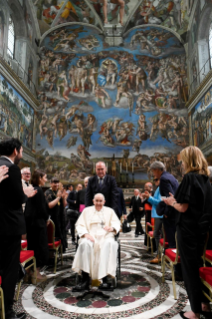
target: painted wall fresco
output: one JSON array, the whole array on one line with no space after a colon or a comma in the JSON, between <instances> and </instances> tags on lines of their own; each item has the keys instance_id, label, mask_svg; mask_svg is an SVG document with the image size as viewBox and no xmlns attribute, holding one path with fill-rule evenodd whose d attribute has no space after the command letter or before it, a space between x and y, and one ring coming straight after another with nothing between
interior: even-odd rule
<instances>
[{"instance_id":1,"label":"painted wall fresco","mask_svg":"<svg viewBox=\"0 0 212 319\"><path fill-rule=\"evenodd\" d=\"M6 135L14 137L18 137L22 142L25 147L32 149L33 134L34 116L34 110L10 84L0 73L0 130Z\"/></svg>"},{"instance_id":2,"label":"painted wall fresco","mask_svg":"<svg viewBox=\"0 0 212 319\"><path fill-rule=\"evenodd\" d=\"M193 141L194 145L200 147L204 147L205 143L211 140L212 136L212 86L193 109L191 117L192 121L192 131Z\"/></svg>"},{"instance_id":3,"label":"painted wall fresco","mask_svg":"<svg viewBox=\"0 0 212 319\"><path fill-rule=\"evenodd\" d=\"M124 47L108 47L103 38L94 28L77 25L58 29L48 35L42 43L39 76L39 96L43 109L38 113L36 143L37 159L40 167L47 170L49 176L55 175L66 181L72 182L83 178L93 172L94 163L100 159L107 161L109 173L115 175L119 182L127 175L130 181L143 181L150 178L148 168L150 163L156 159L164 161L169 169L176 177L181 178L180 167L177 160L177 155L183 147L188 144L188 128L186 103L188 98L188 90L186 78L186 59L184 49L178 39L170 33L158 27L146 27L133 30L124 38Z\"/></svg>"}]
</instances>

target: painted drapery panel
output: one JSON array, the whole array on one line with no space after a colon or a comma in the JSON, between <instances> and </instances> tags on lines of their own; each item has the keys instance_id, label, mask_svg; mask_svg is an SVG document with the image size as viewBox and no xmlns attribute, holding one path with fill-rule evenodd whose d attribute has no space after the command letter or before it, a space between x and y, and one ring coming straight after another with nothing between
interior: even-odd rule
<instances>
[{"instance_id":1,"label":"painted drapery panel","mask_svg":"<svg viewBox=\"0 0 212 319\"><path fill-rule=\"evenodd\" d=\"M14 137L20 139L24 146L32 150L33 136L34 114L34 110L26 101L10 84L4 76L0 74L0 131L9 136Z\"/></svg>"},{"instance_id":2,"label":"painted drapery panel","mask_svg":"<svg viewBox=\"0 0 212 319\"><path fill-rule=\"evenodd\" d=\"M46 170L49 176L57 176L61 179L69 182L78 181L93 172L94 163L99 160L106 160L110 172L120 181L124 173L128 173L129 180L144 181L150 177L148 169L151 162L157 159L165 162L168 169L177 177L181 176L179 164L177 160L177 156L182 148L188 144L188 125L186 104L188 97L188 90L186 76L186 59L183 46L173 34L159 27L142 27L133 30L125 37L123 46L110 48L96 29L78 24L57 29L49 34L42 43L39 76L39 96L42 108L38 115L36 143L38 166Z\"/></svg>"}]
</instances>

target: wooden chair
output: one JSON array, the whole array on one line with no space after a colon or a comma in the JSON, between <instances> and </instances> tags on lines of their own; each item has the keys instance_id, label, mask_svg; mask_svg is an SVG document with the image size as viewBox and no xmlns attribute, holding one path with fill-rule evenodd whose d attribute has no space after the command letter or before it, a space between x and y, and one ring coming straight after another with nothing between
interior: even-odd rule
<instances>
[{"instance_id":1,"label":"wooden chair","mask_svg":"<svg viewBox=\"0 0 212 319\"><path fill-rule=\"evenodd\" d=\"M164 227L164 225L162 225L162 228L163 238L160 239L159 244L158 250L159 252L159 257L161 260L161 272L162 270L162 257L165 250L166 249L167 249L169 245L168 244L168 243L165 232Z\"/></svg>"},{"instance_id":2,"label":"wooden chair","mask_svg":"<svg viewBox=\"0 0 212 319\"><path fill-rule=\"evenodd\" d=\"M38 283L37 282L37 277L36 264L36 260L34 256L34 251L30 250L21 250L20 255L20 262L26 270L32 267L33 265L34 271L34 280L35 278L34 284ZM17 301L19 296L22 280L18 283L18 286L15 300ZM26 263L30 262L31 261L30 265L29 265L26 267L25 268Z\"/></svg>"},{"instance_id":3,"label":"wooden chair","mask_svg":"<svg viewBox=\"0 0 212 319\"><path fill-rule=\"evenodd\" d=\"M27 240L22 240L21 243L21 250L27 250Z\"/></svg>"},{"instance_id":4,"label":"wooden chair","mask_svg":"<svg viewBox=\"0 0 212 319\"><path fill-rule=\"evenodd\" d=\"M1 288L2 280L1 275L0 278L0 317L1 319L5 319L5 315L4 302L4 298L3 289Z\"/></svg>"},{"instance_id":5,"label":"wooden chair","mask_svg":"<svg viewBox=\"0 0 212 319\"><path fill-rule=\"evenodd\" d=\"M203 293L210 302L212 302L212 268L210 267L201 267L199 270L199 272L200 278L204 286L207 288L208 292L208 293L204 290L202 291Z\"/></svg>"},{"instance_id":6,"label":"wooden chair","mask_svg":"<svg viewBox=\"0 0 212 319\"><path fill-rule=\"evenodd\" d=\"M48 242L48 246L50 251L54 251L55 252L54 263L54 273L56 273L57 264L57 260L59 252L59 248L60 249L61 263L63 266L63 249L62 245L61 240L59 240L55 241L55 225L53 221L51 219L50 222L47 227Z\"/></svg>"},{"instance_id":7,"label":"wooden chair","mask_svg":"<svg viewBox=\"0 0 212 319\"><path fill-rule=\"evenodd\" d=\"M212 250L207 250L207 245L209 238L209 231L206 236L206 239L204 247L203 256L202 254L203 264L205 268L206 266L206 261L212 265Z\"/></svg>"},{"instance_id":8,"label":"wooden chair","mask_svg":"<svg viewBox=\"0 0 212 319\"><path fill-rule=\"evenodd\" d=\"M151 223L147 222L146 224L146 228L147 242L147 251L149 251L149 250L150 240L151 242L151 255L153 255L153 245L154 231L154 227L155 219L153 218L151 218ZM153 230L151 231L148 230L149 227Z\"/></svg>"},{"instance_id":9,"label":"wooden chair","mask_svg":"<svg viewBox=\"0 0 212 319\"><path fill-rule=\"evenodd\" d=\"M174 297L175 301L177 299L176 290L175 279L174 266L178 263L180 263L180 259L178 247L177 243L177 239L176 241L176 249L172 248L168 249L166 249L162 257L162 282L165 282L165 277L164 279L165 271L165 266L166 266L171 270L172 278L172 283L173 287ZM177 236L175 236L176 240L177 238Z\"/></svg>"}]
</instances>

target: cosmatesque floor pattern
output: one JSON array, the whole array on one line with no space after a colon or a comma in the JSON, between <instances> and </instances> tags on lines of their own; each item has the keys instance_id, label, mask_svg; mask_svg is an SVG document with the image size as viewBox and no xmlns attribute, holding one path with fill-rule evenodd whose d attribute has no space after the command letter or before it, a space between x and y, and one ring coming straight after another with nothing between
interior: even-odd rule
<instances>
[{"instance_id":1,"label":"cosmatesque floor pattern","mask_svg":"<svg viewBox=\"0 0 212 319\"><path fill-rule=\"evenodd\" d=\"M72 272L71 267L76 248L72 245L69 237L69 248L64 255L64 263L62 267L59 262L57 272L55 275L50 267L46 272L48 280L37 285L22 284L19 300L15 303L14 308L17 312L25 312L28 319L36 318L47 319L72 318L79 319L86 319L90 318L99 319L105 318L112 319L121 318L138 319L167 319L171 318L176 319L180 318L179 312L183 310L190 310L185 290L182 282L177 284L177 295L178 299L174 301L172 285L170 281L161 282L161 271L160 266L151 265L149 262L152 258L143 244L144 239L142 235L135 239L133 232L120 235L121 249L121 274L117 284L117 288L112 292L104 292L110 298L104 298L97 296L87 295L82 301L76 298L83 293L72 293L72 287L76 285L76 275Z\"/></svg>"}]
</instances>

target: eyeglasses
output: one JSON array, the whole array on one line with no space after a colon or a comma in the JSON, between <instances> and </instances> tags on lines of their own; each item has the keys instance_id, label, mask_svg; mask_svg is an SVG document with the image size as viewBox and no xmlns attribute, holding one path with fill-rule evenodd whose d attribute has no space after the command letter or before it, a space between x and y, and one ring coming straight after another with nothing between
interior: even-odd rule
<instances>
[{"instance_id":1,"label":"eyeglasses","mask_svg":"<svg viewBox=\"0 0 212 319\"><path fill-rule=\"evenodd\" d=\"M160 179L153 179L154 182L158 181Z\"/></svg>"},{"instance_id":2,"label":"eyeglasses","mask_svg":"<svg viewBox=\"0 0 212 319\"><path fill-rule=\"evenodd\" d=\"M23 173L23 175L31 175L31 173Z\"/></svg>"}]
</instances>

